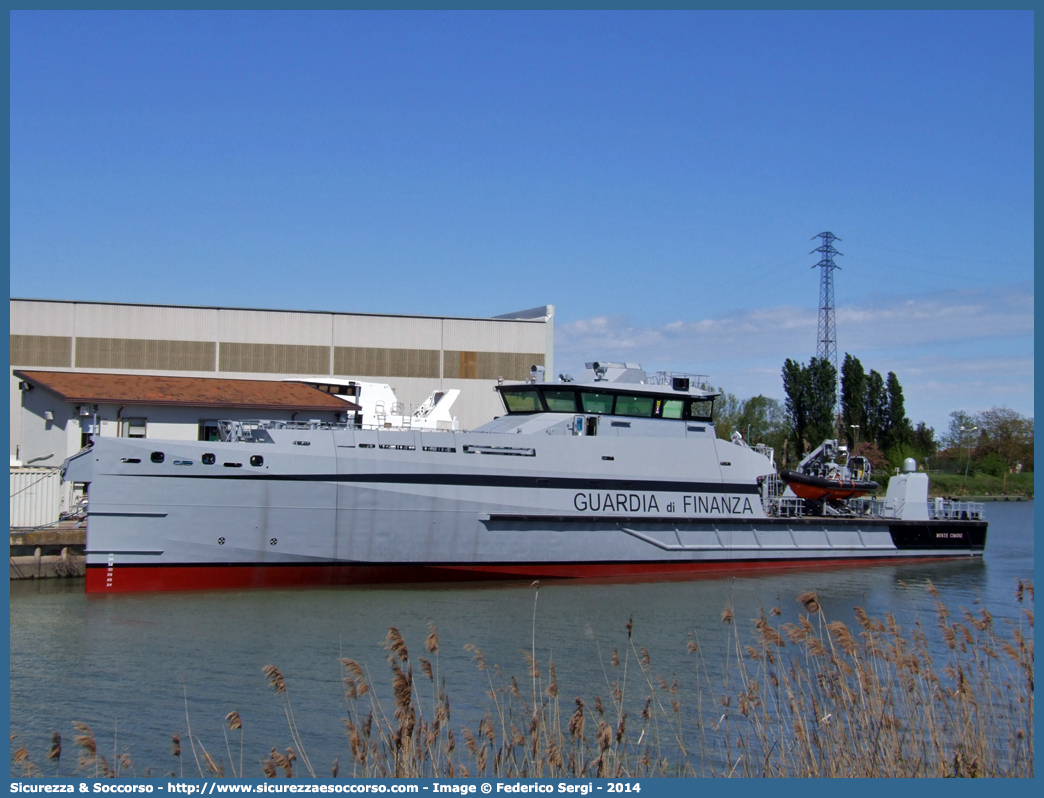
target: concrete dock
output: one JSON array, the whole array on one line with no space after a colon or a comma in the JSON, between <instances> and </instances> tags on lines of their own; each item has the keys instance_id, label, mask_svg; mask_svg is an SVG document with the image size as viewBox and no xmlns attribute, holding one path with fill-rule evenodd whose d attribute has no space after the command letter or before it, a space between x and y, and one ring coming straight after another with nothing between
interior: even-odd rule
<instances>
[{"instance_id":1,"label":"concrete dock","mask_svg":"<svg viewBox=\"0 0 1044 798\"><path fill-rule=\"evenodd\" d=\"M68 521L42 529L24 530L12 529L10 536L10 563L12 580L25 579L83 577L85 571L86 530L83 521Z\"/></svg>"}]
</instances>

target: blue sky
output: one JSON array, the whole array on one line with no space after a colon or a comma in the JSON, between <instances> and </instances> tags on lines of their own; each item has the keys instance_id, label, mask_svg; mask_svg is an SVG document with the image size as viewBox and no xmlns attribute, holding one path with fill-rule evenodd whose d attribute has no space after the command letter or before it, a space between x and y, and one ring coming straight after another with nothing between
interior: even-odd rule
<instances>
[{"instance_id":1,"label":"blue sky","mask_svg":"<svg viewBox=\"0 0 1044 798\"><path fill-rule=\"evenodd\" d=\"M944 429L949 411L1004 405L1033 414L1033 17L1031 12L583 13L153 13L14 12L11 17L11 293L16 296L484 317L547 303L556 305L556 371L576 371L585 359L637 360L647 367L700 372L740 397L761 393L782 399L781 362L814 355L819 277L811 237L826 229L841 237L836 284L838 348L859 356L866 367L899 374L911 418Z\"/></svg>"}]
</instances>

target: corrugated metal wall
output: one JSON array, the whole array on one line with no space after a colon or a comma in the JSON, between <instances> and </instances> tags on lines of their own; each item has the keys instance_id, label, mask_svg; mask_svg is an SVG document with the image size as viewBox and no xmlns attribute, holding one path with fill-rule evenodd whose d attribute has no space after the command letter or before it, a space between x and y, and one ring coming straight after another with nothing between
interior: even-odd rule
<instances>
[{"instance_id":1,"label":"corrugated metal wall","mask_svg":"<svg viewBox=\"0 0 1044 798\"><path fill-rule=\"evenodd\" d=\"M211 341L190 341L124 338L102 338L78 336L76 340L76 367L86 369L143 369L153 371L215 371L216 345Z\"/></svg>"},{"instance_id":2,"label":"corrugated metal wall","mask_svg":"<svg viewBox=\"0 0 1044 798\"><path fill-rule=\"evenodd\" d=\"M62 490L60 470L43 468L11 468L10 473L10 527L15 528L24 528L44 526L58 521L62 508Z\"/></svg>"},{"instance_id":3,"label":"corrugated metal wall","mask_svg":"<svg viewBox=\"0 0 1044 798\"><path fill-rule=\"evenodd\" d=\"M331 346L333 314L284 311L220 309L218 313L218 332L221 341L237 343L262 343Z\"/></svg>"}]
</instances>

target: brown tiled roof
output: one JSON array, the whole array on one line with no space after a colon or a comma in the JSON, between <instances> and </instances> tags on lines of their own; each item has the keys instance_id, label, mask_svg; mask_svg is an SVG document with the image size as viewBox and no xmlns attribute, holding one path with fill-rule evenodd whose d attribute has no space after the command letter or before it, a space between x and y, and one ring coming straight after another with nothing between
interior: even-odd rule
<instances>
[{"instance_id":1,"label":"brown tiled roof","mask_svg":"<svg viewBox=\"0 0 1044 798\"><path fill-rule=\"evenodd\" d=\"M99 404L136 404L225 408L254 408L258 409L344 412L360 409L355 404L325 393L311 386L300 383L258 380L67 372L55 372L14 370L14 375L56 395L66 401Z\"/></svg>"}]
</instances>

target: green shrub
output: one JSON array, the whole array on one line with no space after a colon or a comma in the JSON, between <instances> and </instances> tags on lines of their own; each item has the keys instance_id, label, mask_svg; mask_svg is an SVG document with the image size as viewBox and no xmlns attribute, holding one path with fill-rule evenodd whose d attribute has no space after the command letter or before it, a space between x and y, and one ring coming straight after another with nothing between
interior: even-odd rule
<instances>
[{"instance_id":1,"label":"green shrub","mask_svg":"<svg viewBox=\"0 0 1044 798\"><path fill-rule=\"evenodd\" d=\"M998 454L990 452L978 461L977 466L984 473L1001 479L1005 473L1009 470L1007 464Z\"/></svg>"}]
</instances>

